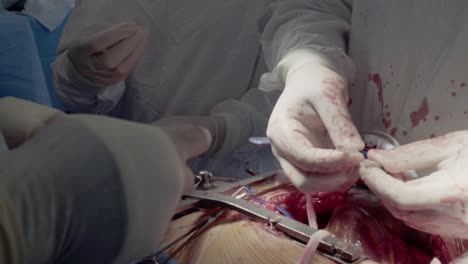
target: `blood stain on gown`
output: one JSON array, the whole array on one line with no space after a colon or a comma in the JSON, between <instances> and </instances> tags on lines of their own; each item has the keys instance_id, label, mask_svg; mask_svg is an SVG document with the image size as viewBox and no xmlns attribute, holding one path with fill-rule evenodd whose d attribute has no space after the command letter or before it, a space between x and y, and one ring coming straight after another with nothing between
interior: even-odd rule
<instances>
[{"instance_id":1,"label":"blood stain on gown","mask_svg":"<svg viewBox=\"0 0 468 264\"><path fill-rule=\"evenodd\" d=\"M377 73L374 74L370 75L371 76L371 80L376 86L378 90L377 96L381 107L381 118L383 125L386 128L384 129L388 129L390 128L392 123L391 119L387 118L384 113L384 109L383 86L381 76Z\"/></svg>"},{"instance_id":2,"label":"blood stain on gown","mask_svg":"<svg viewBox=\"0 0 468 264\"><path fill-rule=\"evenodd\" d=\"M419 126L420 122L426 118L429 113L429 106L428 102L427 97L424 97L417 111L412 112L410 113L410 117L412 125L413 128Z\"/></svg>"},{"instance_id":3,"label":"blood stain on gown","mask_svg":"<svg viewBox=\"0 0 468 264\"><path fill-rule=\"evenodd\" d=\"M465 88L466 87L466 83L464 82L463 81L460 85L460 88Z\"/></svg>"}]
</instances>

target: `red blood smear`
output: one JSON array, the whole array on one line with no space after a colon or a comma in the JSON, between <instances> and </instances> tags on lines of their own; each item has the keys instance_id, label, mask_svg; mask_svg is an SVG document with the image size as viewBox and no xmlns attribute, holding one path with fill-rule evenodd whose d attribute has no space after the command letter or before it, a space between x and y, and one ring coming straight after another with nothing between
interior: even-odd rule
<instances>
[{"instance_id":1,"label":"red blood smear","mask_svg":"<svg viewBox=\"0 0 468 264\"><path fill-rule=\"evenodd\" d=\"M391 241L394 253L395 264L416 263L430 263L432 257L422 250L400 239L397 235L391 234Z\"/></svg>"},{"instance_id":2,"label":"red blood smear","mask_svg":"<svg viewBox=\"0 0 468 264\"><path fill-rule=\"evenodd\" d=\"M378 91L378 100L381 105L382 109L383 107L383 87L381 78L379 74L373 74L372 77L372 81L376 84Z\"/></svg>"},{"instance_id":3,"label":"red blood smear","mask_svg":"<svg viewBox=\"0 0 468 264\"><path fill-rule=\"evenodd\" d=\"M438 258L442 263L449 263L452 259L452 257L451 257L448 249L447 246L443 240L440 236L434 235L432 238L431 243L432 241L431 246L434 256Z\"/></svg>"},{"instance_id":4,"label":"red blood smear","mask_svg":"<svg viewBox=\"0 0 468 264\"><path fill-rule=\"evenodd\" d=\"M437 257L443 264L448 263L454 258L465 252L468 247L468 243L458 239L449 239L430 235L413 229L407 226L401 221L392 216L371 192L362 188L353 188L348 191L331 193L321 193L314 195L314 208L321 212L333 213L332 217L327 219L326 229L346 241L352 243L358 242L362 245L366 255L377 261L402 264L411 263L429 263L432 258ZM290 212L296 220L306 223L307 219L305 204L305 196L292 186L288 185L261 198L280 205ZM266 208L274 210L271 205ZM318 218L322 217L317 213Z\"/></svg>"},{"instance_id":5,"label":"red blood smear","mask_svg":"<svg viewBox=\"0 0 468 264\"><path fill-rule=\"evenodd\" d=\"M385 128L385 129L389 129L391 126L392 121L390 119L386 118L383 111L384 107L383 88L382 82L381 78L379 74L373 74L371 78L373 83L375 84L378 90L377 96L382 110L382 122Z\"/></svg>"},{"instance_id":6,"label":"red blood smear","mask_svg":"<svg viewBox=\"0 0 468 264\"><path fill-rule=\"evenodd\" d=\"M306 199L304 194L298 191L292 185L278 192L278 195L272 194L267 194L269 195L262 198L274 204L267 205L266 208L271 210L275 210L275 205L280 205L293 216L294 219L303 223L307 223L307 213L305 209L306 205ZM312 196L313 203L316 214L331 214L336 207L343 204L346 200L347 195L347 191L339 191L341 192L325 193L319 193Z\"/></svg>"},{"instance_id":7,"label":"red blood smear","mask_svg":"<svg viewBox=\"0 0 468 264\"><path fill-rule=\"evenodd\" d=\"M420 105L418 110L410 113L410 116L413 128L418 126L419 125L421 121L425 119L429 113L429 107L427 99L427 97L424 97L424 98Z\"/></svg>"},{"instance_id":8,"label":"red blood smear","mask_svg":"<svg viewBox=\"0 0 468 264\"><path fill-rule=\"evenodd\" d=\"M457 95L456 92L452 92L451 95L451 96L455 97Z\"/></svg>"},{"instance_id":9,"label":"red blood smear","mask_svg":"<svg viewBox=\"0 0 468 264\"><path fill-rule=\"evenodd\" d=\"M466 83L464 82L460 84L461 89L462 88L466 87Z\"/></svg>"},{"instance_id":10,"label":"red blood smear","mask_svg":"<svg viewBox=\"0 0 468 264\"><path fill-rule=\"evenodd\" d=\"M398 128L392 128L390 134L392 135L390 136L395 136L398 130Z\"/></svg>"},{"instance_id":11,"label":"red blood smear","mask_svg":"<svg viewBox=\"0 0 468 264\"><path fill-rule=\"evenodd\" d=\"M386 129L390 128L392 124L392 121L388 119L384 118L382 118L382 122L385 128Z\"/></svg>"},{"instance_id":12,"label":"red blood smear","mask_svg":"<svg viewBox=\"0 0 468 264\"><path fill-rule=\"evenodd\" d=\"M407 131L405 129L402 133L403 136L407 136Z\"/></svg>"},{"instance_id":13,"label":"red blood smear","mask_svg":"<svg viewBox=\"0 0 468 264\"><path fill-rule=\"evenodd\" d=\"M388 113L387 111L386 116L388 119L391 115L391 113L389 112Z\"/></svg>"}]
</instances>

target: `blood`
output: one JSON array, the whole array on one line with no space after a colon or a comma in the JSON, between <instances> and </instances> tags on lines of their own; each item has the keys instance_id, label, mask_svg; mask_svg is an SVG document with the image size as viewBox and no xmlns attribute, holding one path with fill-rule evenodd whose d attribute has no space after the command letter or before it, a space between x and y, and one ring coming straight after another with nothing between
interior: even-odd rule
<instances>
[{"instance_id":1,"label":"blood","mask_svg":"<svg viewBox=\"0 0 468 264\"><path fill-rule=\"evenodd\" d=\"M418 126L419 125L421 121L425 119L429 113L429 106L428 102L427 97L424 97L417 111L415 111L410 113L410 117L412 124L412 126L413 128Z\"/></svg>"},{"instance_id":2,"label":"blood","mask_svg":"<svg viewBox=\"0 0 468 264\"><path fill-rule=\"evenodd\" d=\"M390 134L392 135L390 136L395 136L398 130L398 128L394 128L396 127L392 128Z\"/></svg>"},{"instance_id":3,"label":"blood","mask_svg":"<svg viewBox=\"0 0 468 264\"><path fill-rule=\"evenodd\" d=\"M404 130L403 132L402 130L402 135L405 136L409 135L408 134L406 130Z\"/></svg>"},{"instance_id":4,"label":"blood","mask_svg":"<svg viewBox=\"0 0 468 264\"><path fill-rule=\"evenodd\" d=\"M385 129L389 129L391 127L392 123L392 121L384 117L382 118L382 122L383 124Z\"/></svg>"},{"instance_id":5,"label":"blood","mask_svg":"<svg viewBox=\"0 0 468 264\"><path fill-rule=\"evenodd\" d=\"M455 97L457 95L456 92L452 92L451 95L451 96Z\"/></svg>"},{"instance_id":6,"label":"blood","mask_svg":"<svg viewBox=\"0 0 468 264\"><path fill-rule=\"evenodd\" d=\"M377 87L378 91L378 100L382 107L383 109L383 89L382 82L381 78L379 74L373 74L372 76L372 80Z\"/></svg>"},{"instance_id":7,"label":"blood","mask_svg":"<svg viewBox=\"0 0 468 264\"><path fill-rule=\"evenodd\" d=\"M464 82L463 81L460 85L461 88L465 88L466 87L466 83Z\"/></svg>"},{"instance_id":8,"label":"blood","mask_svg":"<svg viewBox=\"0 0 468 264\"><path fill-rule=\"evenodd\" d=\"M319 228L323 228L338 237L348 242L361 245L365 254L375 261L383 263L429 263L433 257L438 257L443 263L447 263L460 254L455 243L443 238L422 233L407 226L401 221L392 216L372 193L361 187L354 187L346 191L330 193L320 193L312 196L313 207L317 214L317 219L319 223ZM307 217L305 195L290 185L286 185L261 198L274 203L278 203L290 212L296 220L307 223ZM273 210L275 208L267 208Z\"/></svg>"},{"instance_id":9,"label":"blood","mask_svg":"<svg viewBox=\"0 0 468 264\"><path fill-rule=\"evenodd\" d=\"M377 73L370 76L372 81L376 86L378 90L377 96L381 107L382 112L381 113L381 120L383 125L385 129L389 129L391 126L392 122L390 118L385 117L384 113L384 109L383 86L381 76Z\"/></svg>"},{"instance_id":10,"label":"blood","mask_svg":"<svg viewBox=\"0 0 468 264\"><path fill-rule=\"evenodd\" d=\"M319 193L311 196L313 207L317 214L318 227L326 230L349 243L361 244L365 254L375 261L383 263L429 263L433 257L439 258L443 264L448 263L468 249L468 244L461 240L429 235L418 231L406 225L400 220L394 217L390 213L371 192L362 187L354 187L345 191L329 193ZM281 205L292 215L294 219L303 223L307 224L306 196L289 184L281 187L272 192L261 197L269 202ZM275 207L267 206L267 208L274 211ZM276 231L280 237L281 232ZM269 225L270 229L275 227Z\"/></svg>"}]
</instances>

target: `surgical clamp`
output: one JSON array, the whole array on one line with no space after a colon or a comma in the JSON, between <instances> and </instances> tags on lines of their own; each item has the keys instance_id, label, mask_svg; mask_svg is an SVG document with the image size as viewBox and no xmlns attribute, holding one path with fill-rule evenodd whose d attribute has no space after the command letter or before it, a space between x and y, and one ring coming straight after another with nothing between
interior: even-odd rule
<instances>
[{"instance_id":1,"label":"surgical clamp","mask_svg":"<svg viewBox=\"0 0 468 264\"><path fill-rule=\"evenodd\" d=\"M271 224L278 230L286 234L300 242L306 244L311 236L318 230L297 221L281 215L269 210L255 205L246 200L237 198L231 195L236 191L246 185L248 186L278 179L281 181L284 177L281 172L276 172L257 176L234 182L217 182L215 177L206 172L200 172L199 177L203 181L198 184L204 188L198 188L184 195L183 200L179 209L187 209L188 205L201 208L210 208L214 206L223 206L238 211L259 221ZM362 248L356 245L345 242L331 235L320 241L318 248L318 253L341 264L352 264L360 262L368 258L363 253Z\"/></svg>"}]
</instances>

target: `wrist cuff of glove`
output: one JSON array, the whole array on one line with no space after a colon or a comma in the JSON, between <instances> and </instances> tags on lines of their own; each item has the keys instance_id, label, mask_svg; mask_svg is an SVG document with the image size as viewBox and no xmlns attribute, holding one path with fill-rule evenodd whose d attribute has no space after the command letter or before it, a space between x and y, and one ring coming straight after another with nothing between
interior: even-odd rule
<instances>
[{"instance_id":1,"label":"wrist cuff of glove","mask_svg":"<svg viewBox=\"0 0 468 264\"><path fill-rule=\"evenodd\" d=\"M317 65L317 67L325 67L332 70L335 68L331 62L323 55L318 52L312 50L306 49L302 49L300 50L296 50L289 53L280 61L277 67L278 71L279 77L282 83L285 83L289 76L303 67L307 65Z\"/></svg>"},{"instance_id":2,"label":"wrist cuff of glove","mask_svg":"<svg viewBox=\"0 0 468 264\"><path fill-rule=\"evenodd\" d=\"M233 115L225 112L220 112L211 115L218 120L218 124L223 124L218 126L217 131L217 135L213 139L213 143L210 149L209 153L213 156L222 156L233 151L237 147L237 143L239 142L238 138L242 133L242 125L239 119Z\"/></svg>"},{"instance_id":3,"label":"wrist cuff of glove","mask_svg":"<svg viewBox=\"0 0 468 264\"><path fill-rule=\"evenodd\" d=\"M212 143L209 149L205 154L205 155L209 156L213 156L217 154L221 148L226 137L226 121L224 117L220 115L211 115L209 116L211 123L209 127L207 127L210 132L212 136Z\"/></svg>"},{"instance_id":4,"label":"wrist cuff of glove","mask_svg":"<svg viewBox=\"0 0 468 264\"><path fill-rule=\"evenodd\" d=\"M350 59L343 53L336 54L337 50L332 50L319 52L311 48L305 48L296 50L288 52L271 73L264 74L262 77L262 83L259 88L264 91L279 90L284 90L285 84L289 77L299 70L307 66L314 66L324 68L333 71L346 79L352 79L354 75L354 66ZM338 57L342 58L340 62L336 59L329 58L331 57Z\"/></svg>"}]
</instances>

